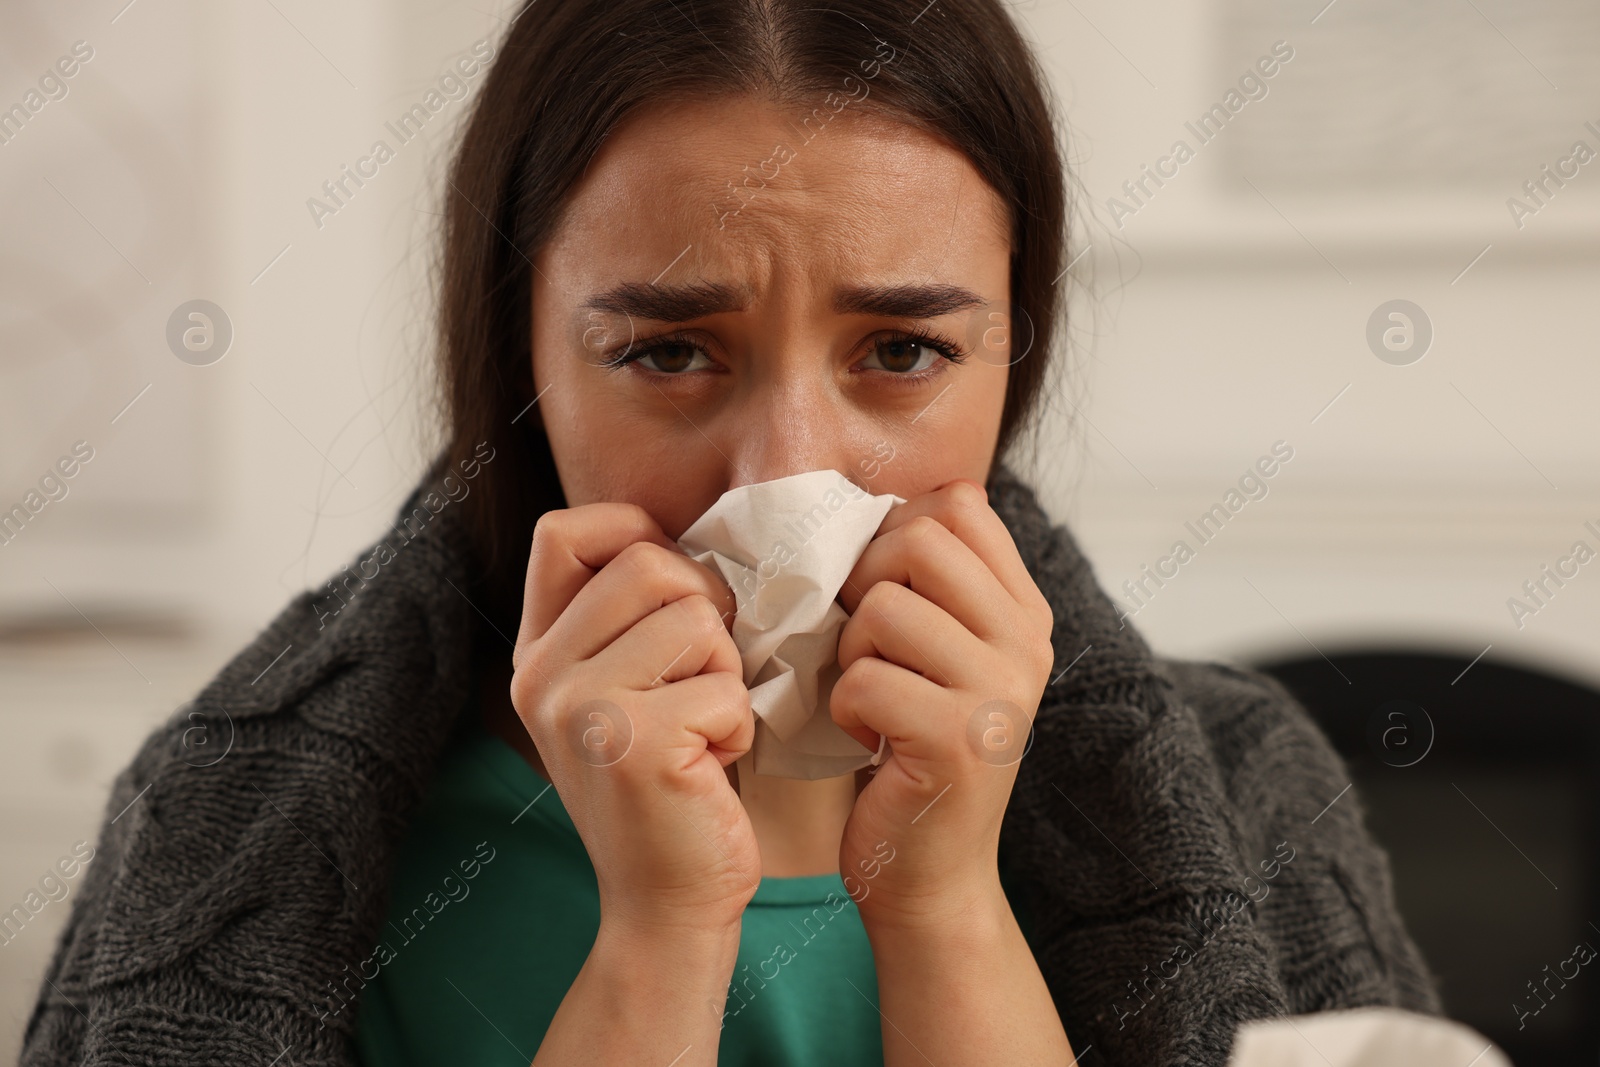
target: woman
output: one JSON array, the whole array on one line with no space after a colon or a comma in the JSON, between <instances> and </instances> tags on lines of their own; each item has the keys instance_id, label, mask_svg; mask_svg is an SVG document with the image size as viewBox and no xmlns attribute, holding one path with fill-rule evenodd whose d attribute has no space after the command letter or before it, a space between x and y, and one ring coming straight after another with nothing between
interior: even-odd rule
<instances>
[{"instance_id":1,"label":"woman","mask_svg":"<svg viewBox=\"0 0 1600 1067\"><path fill-rule=\"evenodd\" d=\"M1378 1003L1438 1012L1433 983L1395 913L1385 857L1366 836L1340 760L1286 691L1262 674L1156 657L1099 588L1075 543L1003 462L1042 403L1065 263L1066 188L1046 94L1028 48L995 0L850 0L821 8L775 0L543 0L513 21L476 104L448 182L441 332L448 444L389 532L322 589L302 594L139 754L114 787L99 848L29 1025L22 1063L883 1063L1222 1064L1241 1020ZM724 583L675 541L726 490L812 470L838 470L870 493L901 495L846 582L831 718L884 762L855 774L809 780L735 774L754 729Z\"/></svg>"}]
</instances>

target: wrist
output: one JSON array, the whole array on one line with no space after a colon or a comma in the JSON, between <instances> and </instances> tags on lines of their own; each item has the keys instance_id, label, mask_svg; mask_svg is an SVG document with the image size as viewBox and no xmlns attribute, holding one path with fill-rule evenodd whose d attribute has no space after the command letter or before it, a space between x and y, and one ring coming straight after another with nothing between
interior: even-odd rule
<instances>
[{"instance_id":1,"label":"wrist","mask_svg":"<svg viewBox=\"0 0 1600 1067\"><path fill-rule=\"evenodd\" d=\"M631 991L646 998L679 997L699 1003L707 1000L722 1005L737 961L740 927L671 928L643 927L627 923L603 921L590 954L592 963L614 983L621 1001L626 1002Z\"/></svg>"},{"instance_id":2,"label":"wrist","mask_svg":"<svg viewBox=\"0 0 1600 1067\"><path fill-rule=\"evenodd\" d=\"M741 922L685 923L681 924L603 916L596 940L596 947L605 949L611 958L651 965L677 960L700 964L713 964L726 960L730 970L737 955L741 931Z\"/></svg>"},{"instance_id":3,"label":"wrist","mask_svg":"<svg viewBox=\"0 0 1600 1067\"><path fill-rule=\"evenodd\" d=\"M730 940L737 944L749 893L732 900L666 902L660 894L631 888L613 893L600 892L600 929L653 941L662 939L688 947L700 944L720 944Z\"/></svg>"},{"instance_id":4,"label":"wrist","mask_svg":"<svg viewBox=\"0 0 1600 1067\"><path fill-rule=\"evenodd\" d=\"M875 947L880 940L886 943L933 938L963 937L970 933L980 938L994 933L1015 920L997 873L992 878L982 879L969 886L947 886L938 893L919 898L902 898L874 892L857 904L862 923Z\"/></svg>"},{"instance_id":5,"label":"wrist","mask_svg":"<svg viewBox=\"0 0 1600 1067\"><path fill-rule=\"evenodd\" d=\"M681 1062L687 1047L695 1047L694 1064L713 1062L739 945L722 926L649 929L604 917L592 948L546 1032L534 1062L535 1066L584 1063L665 1062L676 1054Z\"/></svg>"}]
</instances>

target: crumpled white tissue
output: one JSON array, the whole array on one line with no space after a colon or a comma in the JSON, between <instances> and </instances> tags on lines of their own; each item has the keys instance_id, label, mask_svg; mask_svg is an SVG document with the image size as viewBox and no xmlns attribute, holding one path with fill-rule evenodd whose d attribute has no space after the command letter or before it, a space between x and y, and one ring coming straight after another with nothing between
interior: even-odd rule
<instances>
[{"instance_id":1,"label":"crumpled white tissue","mask_svg":"<svg viewBox=\"0 0 1600 1067\"><path fill-rule=\"evenodd\" d=\"M1513 1067L1505 1054L1477 1031L1457 1022L1393 1008L1367 1008L1246 1022L1239 1028L1227 1067L1451 1067Z\"/></svg>"},{"instance_id":2,"label":"crumpled white tissue","mask_svg":"<svg viewBox=\"0 0 1600 1067\"><path fill-rule=\"evenodd\" d=\"M883 738L874 754L831 721L827 698L841 673L837 660L838 635L849 615L834 600L890 508L906 501L895 494L872 495L835 470L818 470L739 487L725 493L679 537L678 545L692 558L718 571L734 592L737 608L731 632L739 651L757 725L753 749L738 763L757 774L811 780L836 776L880 763L888 738Z\"/></svg>"}]
</instances>

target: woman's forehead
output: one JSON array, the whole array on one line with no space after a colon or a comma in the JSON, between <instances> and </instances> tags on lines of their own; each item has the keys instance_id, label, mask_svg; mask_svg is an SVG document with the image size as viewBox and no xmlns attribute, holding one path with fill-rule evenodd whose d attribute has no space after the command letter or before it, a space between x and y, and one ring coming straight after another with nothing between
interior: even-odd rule
<instances>
[{"instance_id":1,"label":"woman's forehead","mask_svg":"<svg viewBox=\"0 0 1600 1067\"><path fill-rule=\"evenodd\" d=\"M693 265L700 276L738 277L752 281L781 273L781 267L861 276L937 272L952 262L1009 256L1010 241L1004 204L957 149L911 126L848 105L819 127L800 125L807 112L741 98L665 105L633 117L609 137L568 199L561 224L545 248L550 266L569 278L589 267L614 278L619 263L628 262L641 281L651 281L663 270Z\"/></svg>"}]
</instances>

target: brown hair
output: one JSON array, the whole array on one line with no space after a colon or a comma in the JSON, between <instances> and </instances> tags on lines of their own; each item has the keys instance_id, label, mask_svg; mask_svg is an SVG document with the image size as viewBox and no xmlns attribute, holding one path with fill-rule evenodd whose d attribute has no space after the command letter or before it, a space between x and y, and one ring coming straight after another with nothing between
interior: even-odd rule
<instances>
[{"instance_id":1,"label":"brown hair","mask_svg":"<svg viewBox=\"0 0 1600 1067\"><path fill-rule=\"evenodd\" d=\"M515 634L532 528L543 511L566 506L534 400L531 351L532 258L553 231L568 195L609 133L635 109L668 96L761 94L780 103L822 108L829 93L858 95L855 85L868 84L873 109L932 133L961 150L1009 209L1012 229L1012 360L996 455L1003 456L1026 424L1035 423L1061 305L1059 287L1067 236L1065 170L1056 144L1051 100L1033 54L998 0L831 0L828 7L778 0L535 0L514 19L477 98L447 178L442 249L439 353L446 436L439 469L458 469L484 441L496 450L461 509L482 568L481 602L501 627Z\"/></svg>"}]
</instances>

